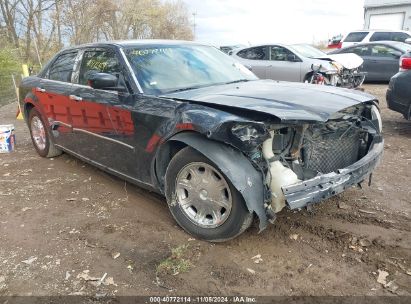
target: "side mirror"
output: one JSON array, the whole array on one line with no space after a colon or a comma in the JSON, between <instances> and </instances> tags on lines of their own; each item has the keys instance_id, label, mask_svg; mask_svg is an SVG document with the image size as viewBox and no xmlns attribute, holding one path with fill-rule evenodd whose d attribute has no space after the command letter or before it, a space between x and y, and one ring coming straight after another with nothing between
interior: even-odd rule
<instances>
[{"instance_id":1,"label":"side mirror","mask_svg":"<svg viewBox=\"0 0 411 304\"><path fill-rule=\"evenodd\" d=\"M288 54L287 57L287 61L294 62L295 62L299 61L297 57L295 56L297 55L292 54Z\"/></svg>"},{"instance_id":2,"label":"side mirror","mask_svg":"<svg viewBox=\"0 0 411 304\"><path fill-rule=\"evenodd\" d=\"M405 41L405 43L411 44L411 38L407 38Z\"/></svg>"},{"instance_id":3,"label":"side mirror","mask_svg":"<svg viewBox=\"0 0 411 304\"><path fill-rule=\"evenodd\" d=\"M96 73L92 75L90 75L87 79L87 81L90 86L95 89L105 89L118 90L121 88L117 87L118 81L117 77L111 74L103 73Z\"/></svg>"}]
</instances>

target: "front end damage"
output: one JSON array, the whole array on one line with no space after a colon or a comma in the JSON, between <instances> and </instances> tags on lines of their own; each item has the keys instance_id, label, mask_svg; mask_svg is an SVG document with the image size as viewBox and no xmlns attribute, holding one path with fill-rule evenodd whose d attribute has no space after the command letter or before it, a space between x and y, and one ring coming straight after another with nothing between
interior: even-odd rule
<instances>
[{"instance_id":1,"label":"front end damage","mask_svg":"<svg viewBox=\"0 0 411 304\"><path fill-rule=\"evenodd\" d=\"M336 113L325 122L301 124L278 124L268 126L270 137L263 142L261 162L258 167L262 169L266 191L266 212L268 217L274 218L276 213L280 211L286 206L292 209L301 208L318 202L342 192L349 187L359 184L369 176L370 180L372 172L377 165L383 153L383 140L381 134L381 120L378 109L374 103L362 103Z\"/></svg>"}]
</instances>

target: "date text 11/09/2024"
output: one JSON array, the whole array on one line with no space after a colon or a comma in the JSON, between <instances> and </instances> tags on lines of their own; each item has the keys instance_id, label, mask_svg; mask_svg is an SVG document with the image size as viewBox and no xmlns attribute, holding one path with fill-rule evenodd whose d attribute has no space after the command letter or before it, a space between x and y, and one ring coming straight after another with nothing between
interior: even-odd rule
<instances>
[{"instance_id":1,"label":"date text 11/09/2024","mask_svg":"<svg viewBox=\"0 0 411 304\"><path fill-rule=\"evenodd\" d=\"M159 296L155 297L150 297L149 300L150 303L256 303L257 301L256 297L242 296L233 296L229 297L225 296L182 296L181 297L177 296Z\"/></svg>"}]
</instances>

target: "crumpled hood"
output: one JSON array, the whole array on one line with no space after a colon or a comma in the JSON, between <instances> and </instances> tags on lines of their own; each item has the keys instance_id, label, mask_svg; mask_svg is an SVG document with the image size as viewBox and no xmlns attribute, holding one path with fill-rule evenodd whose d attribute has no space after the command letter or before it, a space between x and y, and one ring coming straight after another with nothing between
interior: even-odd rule
<instances>
[{"instance_id":1,"label":"crumpled hood","mask_svg":"<svg viewBox=\"0 0 411 304\"><path fill-rule=\"evenodd\" d=\"M283 121L317 121L322 122L327 121L332 114L341 110L357 104L377 99L374 96L358 91L327 86L299 83L285 82L281 82L270 80L256 80L254 81L224 85L219 85L162 95L165 97L186 101L191 101L206 105L218 105L264 113L273 115L279 118Z\"/></svg>"},{"instance_id":2,"label":"crumpled hood","mask_svg":"<svg viewBox=\"0 0 411 304\"><path fill-rule=\"evenodd\" d=\"M338 62L342 65L347 69L354 69L360 67L363 63L364 62L362 58L356 54L352 53L344 53L340 54L328 54L322 57L317 58L319 59L323 59L327 60L327 59Z\"/></svg>"}]
</instances>

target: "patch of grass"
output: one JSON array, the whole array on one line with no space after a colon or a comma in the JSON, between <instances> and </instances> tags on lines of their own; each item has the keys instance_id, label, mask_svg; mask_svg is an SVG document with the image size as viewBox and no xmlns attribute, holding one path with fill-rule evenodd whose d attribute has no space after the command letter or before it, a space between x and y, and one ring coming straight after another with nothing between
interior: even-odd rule
<instances>
[{"instance_id":1,"label":"patch of grass","mask_svg":"<svg viewBox=\"0 0 411 304\"><path fill-rule=\"evenodd\" d=\"M192 263L190 261L187 257L187 251L190 245L186 244L171 249L171 255L167 258L165 260L161 261L156 270L157 274L168 274L175 275L186 272L192 267Z\"/></svg>"}]
</instances>

